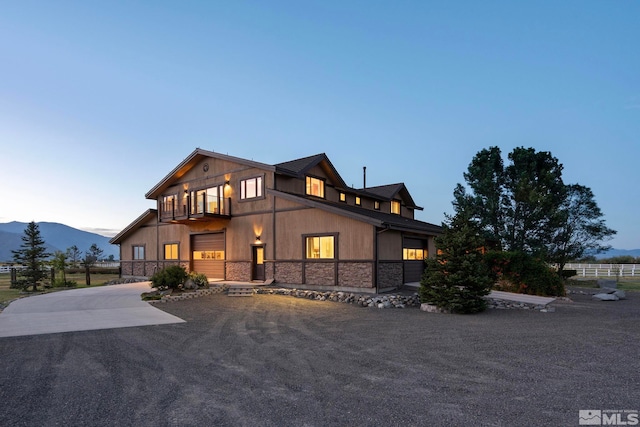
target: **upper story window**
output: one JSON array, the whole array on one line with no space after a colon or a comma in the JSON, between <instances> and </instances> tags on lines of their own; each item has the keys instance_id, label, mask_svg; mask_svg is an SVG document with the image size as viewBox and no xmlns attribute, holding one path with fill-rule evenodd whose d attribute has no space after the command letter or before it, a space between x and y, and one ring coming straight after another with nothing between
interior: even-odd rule
<instances>
[{"instance_id":1,"label":"upper story window","mask_svg":"<svg viewBox=\"0 0 640 427\"><path fill-rule=\"evenodd\" d=\"M361 206L362 202L361 204L361 198L358 196L356 196L355 199L355 203L357 206Z\"/></svg>"},{"instance_id":2,"label":"upper story window","mask_svg":"<svg viewBox=\"0 0 640 427\"><path fill-rule=\"evenodd\" d=\"M307 176L306 179L306 194L322 198L326 197L325 196L325 182L320 179Z\"/></svg>"},{"instance_id":3,"label":"upper story window","mask_svg":"<svg viewBox=\"0 0 640 427\"><path fill-rule=\"evenodd\" d=\"M306 252L306 259L334 259L335 247L335 236L330 235L328 236L308 236L305 238Z\"/></svg>"},{"instance_id":4,"label":"upper story window","mask_svg":"<svg viewBox=\"0 0 640 427\"><path fill-rule=\"evenodd\" d=\"M178 245L177 243L172 243L170 244L164 244L164 259L167 260L179 260Z\"/></svg>"},{"instance_id":5,"label":"upper story window","mask_svg":"<svg viewBox=\"0 0 640 427\"><path fill-rule=\"evenodd\" d=\"M224 189L223 185L199 190L191 192L191 213L196 214L210 213L217 214L224 214L224 205L223 201L224 195Z\"/></svg>"},{"instance_id":6,"label":"upper story window","mask_svg":"<svg viewBox=\"0 0 640 427\"><path fill-rule=\"evenodd\" d=\"M340 201L342 202L346 202L346 194L344 192L340 192Z\"/></svg>"},{"instance_id":7,"label":"upper story window","mask_svg":"<svg viewBox=\"0 0 640 427\"><path fill-rule=\"evenodd\" d=\"M141 245L133 245L132 249L133 255L132 259L135 260L144 260L145 258L145 246Z\"/></svg>"},{"instance_id":8,"label":"upper story window","mask_svg":"<svg viewBox=\"0 0 640 427\"><path fill-rule=\"evenodd\" d=\"M401 211L400 210L400 202L396 200L392 200L391 203L391 213L400 215Z\"/></svg>"},{"instance_id":9,"label":"upper story window","mask_svg":"<svg viewBox=\"0 0 640 427\"><path fill-rule=\"evenodd\" d=\"M374 209L376 210L380 210L380 202L378 201L374 201Z\"/></svg>"},{"instance_id":10,"label":"upper story window","mask_svg":"<svg viewBox=\"0 0 640 427\"><path fill-rule=\"evenodd\" d=\"M242 200L262 197L263 193L263 181L262 177L252 177L254 178L245 179L240 181L240 199Z\"/></svg>"}]
</instances>

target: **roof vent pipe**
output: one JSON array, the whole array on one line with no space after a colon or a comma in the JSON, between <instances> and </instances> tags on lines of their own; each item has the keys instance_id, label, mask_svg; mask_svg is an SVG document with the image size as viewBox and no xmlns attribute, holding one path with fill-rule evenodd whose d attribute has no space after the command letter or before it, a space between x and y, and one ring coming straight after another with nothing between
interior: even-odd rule
<instances>
[{"instance_id":1,"label":"roof vent pipe","mask_svg":"<svg viewBox=\"0 0 640 427\"><path fill-rule=\"evenodd\" d=\"M364 166L363 169L363 188L366 189L366 166Z\"/></svg>"}]
</instances>

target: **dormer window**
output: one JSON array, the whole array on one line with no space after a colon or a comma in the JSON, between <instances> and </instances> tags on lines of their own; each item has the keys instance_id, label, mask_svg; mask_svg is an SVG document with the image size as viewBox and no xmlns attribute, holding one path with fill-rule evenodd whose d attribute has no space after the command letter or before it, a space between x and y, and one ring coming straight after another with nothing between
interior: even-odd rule
<instances>
[{"instance_id":1,"label":"dormer window","mask_svg":"<svg viewBox=\"0 0 640 427\"><path fill-rule=\"evenodd\" d=\"M380 202L378 201L374 201L374 209L376 210L380 210Z\"/></svg>"},{"instance_id":2,"label":"dormer window","mask_svg":"<svg viewBox=\"0 0 640 427\"><path fill-rule=\"evenodd\" d=\"M324 198L325 196L325 182L320 179L308 176L306 178L306 194L317 197Z\"/></svg>"},{"instance_id":3,"label":"dormer window","mask_svg":"<svg viewBox=\"0 0 640 427\"><path fill-rule=\"evenodd\" d=\"M339 198L340 196L340 201L342 202L346 202L346 194L343 192L341 192Z\"/></svg>"},{"instance_id":4,"label":"dormer window","mask_svg":"<svg viewBox=\"0 0 640 427\"><path fill-rule=\"evenodd\" d=\"M391 213L394 214L400 215L400 202L396 200L392 200L391 203Z\"/></svg>"},{"instance_id":5,"label":"dormer window","mask_svg":"<svg viewBox=\"0 0 640 427\"><path fill-rule=\"evenodd\" d=\"M361 198L358 196L356 196L355 199L355 203L357 206L361 206Z\"/></svg>"}]
</instances>

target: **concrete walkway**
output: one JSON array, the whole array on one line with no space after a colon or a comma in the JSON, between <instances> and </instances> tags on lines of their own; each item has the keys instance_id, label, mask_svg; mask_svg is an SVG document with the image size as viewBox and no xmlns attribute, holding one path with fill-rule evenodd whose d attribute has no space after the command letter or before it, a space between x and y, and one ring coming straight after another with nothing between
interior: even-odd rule
<instances>
[{"instance_id":1,"label":"concrete walkway","mask_svg":"<svg viewBox=\"0 0 640 427\"><path fill-rule=\"evenodd\" d=\"M7 337L66 332L167 324L184 322L184 320L160 310L141 300L141 294L150 290L149 282L137 283L77 289L27 297L12 302L0 315L0 337Z\"/></svg>"}]
</instances>

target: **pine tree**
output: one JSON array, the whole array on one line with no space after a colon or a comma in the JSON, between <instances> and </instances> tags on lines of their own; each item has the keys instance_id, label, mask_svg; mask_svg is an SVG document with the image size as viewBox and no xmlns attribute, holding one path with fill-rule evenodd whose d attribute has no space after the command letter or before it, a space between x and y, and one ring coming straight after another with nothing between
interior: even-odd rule
<instances>
[{"instance_id":1,"label":"pine tree","mask_svg":"<svg viewBox=\"0 0 640 427\"><path fill-rule=\"evenodd\" d=\"M25 290L31 285L33 291L37 291L37 286L41 281L47 277L48 273L45 267L46 261L50 254L46 252L45 243L40 234L38 225L32 221L27 226L22 237L22 243L19 250L12 251L14 262L27 267L20 271L20 276L16 286Z\"/></svg>"},{"instance_id":2,"label":"pine tree","mask_svg":"<svg viewBox=\"0 0 640 427\"><path fill-rule=\"evenodd\" d=\"M484 240L480 235L478 226L470 220L469 215L465 215L464 211L460 211L453 217L448 217L447 222L443 223L443 234L436 239L436 244L438 251L436 258L431 258L426 261L427 267L421 283L419 294L422 302L432 304L455 313L477 313L485 310L487 305L486 301L483 297L489 293L492 283L488 268L485 262L483 253L485 244Z\"/></svg>"}]
</instances>

